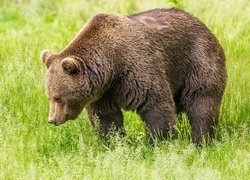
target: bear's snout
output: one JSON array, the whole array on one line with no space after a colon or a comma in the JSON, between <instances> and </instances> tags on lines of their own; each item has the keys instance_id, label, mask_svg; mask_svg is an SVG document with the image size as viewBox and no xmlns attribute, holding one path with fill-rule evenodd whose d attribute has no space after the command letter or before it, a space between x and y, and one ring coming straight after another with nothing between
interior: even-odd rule
<instances>
[{"instance_id":1,"label":"bear's snout","mask_svg":"<svg viewBox=\"0 0 250 180\"><path fill-rule=\"evenodd\" d=\"M65 123L68 119L68 112L64 109L67 109L67 106L66 105L62 105L56 102L52 101L50 103L50 113L48 119L48 123L49 123L53 124L57 126Z\"/></svg>"},{"instance_id":2,"label":"bear's snout","mask_svg":"<svg viewBox=\"0 0 250 180\"><path fill-rule=\"evenodd\" d=\"M65 123L67 120L68 119L50 119L49 117L48 122L48 123L55 124L53 125L58 126Z\"/></svg>"}]
</instances>

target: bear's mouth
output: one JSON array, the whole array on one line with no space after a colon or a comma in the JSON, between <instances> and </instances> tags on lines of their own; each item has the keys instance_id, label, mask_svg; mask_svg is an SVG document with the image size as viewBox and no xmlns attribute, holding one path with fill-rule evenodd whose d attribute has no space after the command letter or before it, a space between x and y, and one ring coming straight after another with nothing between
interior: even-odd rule
<instances>
[{"instance_id":1,"label":"bear's mouth","mask_svg":"<svg viewBox=\"0 0 250 180\"><path fill-rule=\"evenodd\" d=\"M58 126L63 123L57 122L52 123L56 126Z\"/></svg>"},{"instance_id":2,"label":"bear's mouth","mask_svg":"<svg viewBox=\"0 0 250 180\"><path fill-rule=\"evenodd\" d=\"M58 126L62 124L63 124L68 121L68 117L67 116L62 120L49 120L48 122L56 126Z\"/></svg>"},{"instance_id":3,"label":"bear's mouth","mask_svg":"<svg viewBox=\"0 0 250 180\"><path fill-rule=\"evenodd\" d=\"M49 120L48 119L48 123L50 123L56 126L58 126L65 123L70 120L75 120L78 116L78 114L74 114L74 115L68 113L62 118L58 118L57 120L57 118Z\"/></svg>"},{"instance_id":4,"label":"bear's mouth","mask_svg":"<svg viewBox=\"0 0 250 180\"><path fill-rule=\"evenodd\" d=\"M52 121L54 122L48 122L56 126L58 126L65 123L67 121L62 122L56 121Z\"/></svg>"}]
</instances>

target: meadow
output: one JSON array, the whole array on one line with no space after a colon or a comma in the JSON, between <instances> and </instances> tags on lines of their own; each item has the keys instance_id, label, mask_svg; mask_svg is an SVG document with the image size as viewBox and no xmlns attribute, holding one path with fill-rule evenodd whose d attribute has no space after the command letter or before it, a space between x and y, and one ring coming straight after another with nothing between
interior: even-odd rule
<instances>
[{"instance_id":1,"label":"meadow","mask_svg":"<svg viewBox=\"0 0 250 180\"><path fill-rule=\"evenodd\" d=\"M250 0L201 0L197 1L187 0L118 0L17 0L0 0L0 179L250 179L250 40ZM49 102L45 95L44 82L46 68L39 58L40 51L47 48L57 52L66 46L89 18L100 12L129 14L155 8L168 8L170 7L179 7L193 14L206 24L221 42L227 58L228 82L221 109L220 125L216 132L216 140L212 145L198 148L191 143L190 132L190 126L185 115L178 117L178 138L157 143L153 146L147 143L143 125L139 117L131 112L124 112L126 136L122 139L114 135L109 145L103 142L99 136L96 129L92 129L84 111L78 119L57 127L47 123L47 119L49 111Z\"/></svg>"}]
</instances>

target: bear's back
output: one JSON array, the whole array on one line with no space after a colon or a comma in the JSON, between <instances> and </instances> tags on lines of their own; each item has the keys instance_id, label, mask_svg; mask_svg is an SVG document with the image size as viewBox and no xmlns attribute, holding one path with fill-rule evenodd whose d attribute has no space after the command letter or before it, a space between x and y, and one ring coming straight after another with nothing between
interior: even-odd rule
<instances>
[{"instance_id":1,"label":"bear's back","mask_svg":"<svg viewBox=\"0 0 250 180\"><path fill-rule=\"evenodd\" d=\"M130 15L127 17L129 18L136 21L140 22L149 27L158 28L170 27L179 26L189 26L195 24L196 26L198 25L204 27L204 25L196 18L190 14L182 10L176 8L172 8L170 9L156 9Z\"/></svg>"}]
</instances>

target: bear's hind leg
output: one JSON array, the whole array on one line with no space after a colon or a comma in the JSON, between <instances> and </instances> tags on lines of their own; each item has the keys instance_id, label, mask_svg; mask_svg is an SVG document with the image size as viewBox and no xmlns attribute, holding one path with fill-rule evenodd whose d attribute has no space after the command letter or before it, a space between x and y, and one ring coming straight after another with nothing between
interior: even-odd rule
<instances>
[{"instance_id":1,"label":"bear's hind leg","mask_svg":"<svg viewBox=\"0 0 250 180\"><path fill-rule=\"evenodd\" d=\"M188 100L185 104L185 110L189 119L191 125L192 131L192 139L194 143L200 145L204 139L206 143L209 143L214 137L214 131L215 129L218 125L219 111L220 107L221 99L220 97L216 97L212 95L200 94L196 94L194 93Z\"/></svg>"}]
</instances>

